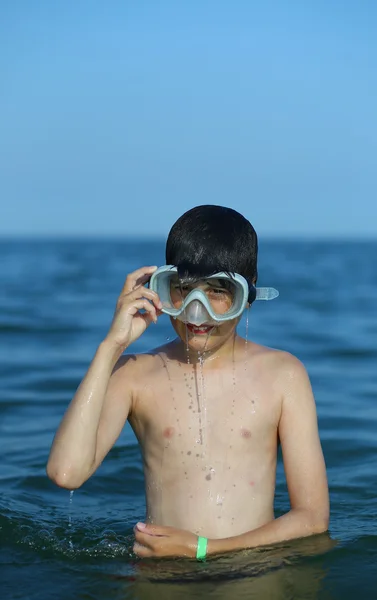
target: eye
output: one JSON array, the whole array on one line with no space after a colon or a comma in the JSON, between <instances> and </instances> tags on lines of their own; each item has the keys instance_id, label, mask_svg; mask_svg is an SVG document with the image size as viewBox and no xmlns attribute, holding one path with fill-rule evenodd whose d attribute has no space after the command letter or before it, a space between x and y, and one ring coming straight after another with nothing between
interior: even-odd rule
<instances>
[{"instance_id":1,"label":"eye","mask_svg":"<svg viewBox=\"0 0 377 600\"><path fill-rule=\"evenodd\" d=\"M174 290L181 291L186 291L190 288L189 287L188 285L182 285L178 282L179 283L172 283L171 286Z\"/></svg>"},{"instance_id":2,"label":"eye","mask_svg":"<svg viewBox=\"0 0 377 600\"><path fill-rule=\"evenodd\" d=\"M227 292L225 289L221 288L211 288L210 291L210 293L216 296L222 296L227 294Z\"/></svg>"}]
</instances>

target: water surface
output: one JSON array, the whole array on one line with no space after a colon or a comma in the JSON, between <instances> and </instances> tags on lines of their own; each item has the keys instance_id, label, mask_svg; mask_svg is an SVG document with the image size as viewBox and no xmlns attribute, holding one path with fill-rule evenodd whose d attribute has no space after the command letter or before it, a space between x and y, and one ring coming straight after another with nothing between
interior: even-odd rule
<instances>
[{"instance_id":1,"label":"water surface","mask_svg":"<svg viewBox=\"0 0 377 600\"><path fill-rule=\"evenodd\" d=\"M252 598L284 599L377 597L377 528L376 524L377 472L377 272L374 259L377 253L377 243L313 242L261 242L259 284L276 286L280 291L279 300L254 305L249 325L249 339L292 352L305 363L311 378L317 402L321 437L327 465L331 497L330 535L295 541L272 548L215 559L202 564L182 560L145 563L132 555L132 529L136 521L144 518L143 475L139 451L128 425L97 473L70 499L69 492L55 487L45 476L45 466L55 430L111 320L115 302L128 272L145 264L164 264L163 242L67 241L3 241L0 245L0 456L0 583L3 599L83 598L87 599L160 598ZM134 351L145 351L166 341L174 333L166 316L134 345ZM281 463L277 475L276 510L279 515L289 508ZM245 329L245 319L238 330L242 336Z\"/></svg>"}]
</instances>

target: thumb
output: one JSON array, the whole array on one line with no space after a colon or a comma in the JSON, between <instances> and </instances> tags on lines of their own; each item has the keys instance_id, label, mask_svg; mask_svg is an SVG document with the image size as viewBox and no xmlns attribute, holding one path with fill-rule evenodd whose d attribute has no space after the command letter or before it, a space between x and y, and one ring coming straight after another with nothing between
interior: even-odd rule
<instances>
[{"instance_id":1,"label":"thumb","mask_svg":"<svg viewBox=\"0 0 377 600\"><path fill-rule=\"evenodd\" d=\"M140 315L143 319L146 325L146 327L150 327L148 326L153 322L154 322L152 314L146 312Z\"/></svg>"}]
</instances>

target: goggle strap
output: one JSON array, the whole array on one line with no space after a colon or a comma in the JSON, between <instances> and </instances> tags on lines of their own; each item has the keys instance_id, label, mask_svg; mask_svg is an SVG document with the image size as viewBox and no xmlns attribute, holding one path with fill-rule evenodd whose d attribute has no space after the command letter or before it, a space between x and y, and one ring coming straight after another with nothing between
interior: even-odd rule
<instances>
[{"instance_id":1,"label":"goggle strap","mask_svg":"<svg viewBox=\"0 0 377 600\"><path fill-rule=\"evenodd\" d=\"M255 296L255 300L271 300L279 296L279 292L275 288L269 287L262 287L258 288L255 288L256 292Z\"/></svg>"}]
</instances>

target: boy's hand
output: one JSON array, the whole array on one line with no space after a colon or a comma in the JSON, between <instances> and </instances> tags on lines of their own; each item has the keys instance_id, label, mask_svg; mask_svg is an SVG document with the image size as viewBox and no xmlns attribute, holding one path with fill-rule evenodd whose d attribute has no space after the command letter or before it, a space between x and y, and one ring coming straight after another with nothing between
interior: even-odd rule
<instances>
[{"instance_id":1,"label":"boy's hand","mask_svg":"<svg viewBox=\"0 0 377 600\"><path fill-rule=\"evenodd\" d=\"M106 341L118 347L121 353L132 343L141 336L146 329L152 322L157 322L157 316L161 314L160 310L162 305L158 296L155 292L144 287L157 267L154 266L150 267L143 267L128 275L121 293L118 299L114 316L110 329L106 337ZM144 313L139 312L144 309Z\"/></svg>"},{"instance_id":2,"label":"boy's hand","mask_svg":"<svg viewBox=\"0 0 377 600\"><path fill-rule=\"evenodd\" d=\"M134 528L135 538L135 542L133 548L134 553L141 558L154 557L180 557L195 558L197 549L198 536L190 532L172 527L164 527L141 523L137 523Z\"/></svg>"}]
</instances>

